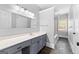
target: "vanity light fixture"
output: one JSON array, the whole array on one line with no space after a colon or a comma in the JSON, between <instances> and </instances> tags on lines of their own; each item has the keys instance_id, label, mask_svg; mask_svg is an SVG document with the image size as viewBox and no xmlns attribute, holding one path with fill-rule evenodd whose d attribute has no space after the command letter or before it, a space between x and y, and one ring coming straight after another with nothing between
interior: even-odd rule
<instances>
[{"instance_id":1,"label":"vanity light fixture","mask_svg":"<svg viewBox=\"0 0 79 59\"><path fill-rule=\"evenodd\" d=\"M22 12L24 12L25 11L23 7L21 7L20 10Z\"/></svg>"},{"instance_id":2,"label":"vanity light fixture","mask_svg":"<svg viewBox=\"0 0 79 59\"><path fill-rule=\"evenodd\" d=\"M28 10L24 8L17 5L16 5L12 7L14 8L14 10L18 11L24 14L26 14L24 15L31 18L35 18L35 16L33 12L31 12Z\"/></svg>"},{"instance_id":3,"label":"vanity light fixture","mask_svg":"<svg viewBox=\"0 0 79 59\"><path fill-rule=\"evenodd\" d=\"M34 13L33 13L28 10L26 10L25 13L28 17L34 18Z\"/></svg>"},{"instance_id":4,"label":"vanity light fixture","mask_svg":"<svg viewBox=\"0 0 79 59\"><path fill-rule=\"evenodd\" d=\"M18 11L20 10L20 7L16 5L15 7L14 5L14 9Z\"/></svg>"}]
</instances>

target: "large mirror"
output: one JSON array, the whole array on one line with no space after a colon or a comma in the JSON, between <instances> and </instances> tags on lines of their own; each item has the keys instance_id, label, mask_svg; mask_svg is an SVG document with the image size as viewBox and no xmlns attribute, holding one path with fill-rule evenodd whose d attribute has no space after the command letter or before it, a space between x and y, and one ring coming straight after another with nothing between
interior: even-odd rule
<instances>
[{"instance_id":1,"label":"large mirror","mask_svg":"<svg viewBox=\"0 0 79 59\"><path fill-rule=\"evenodd\" d=\"M31 18L30 18L20 15L12 13L12 28L31 28Z\"/></svg>"},{"instance_id":2,"label":"large mirror","mask_svg":"<svg viewBox=\"0 0 79 59\"><path fill-rule=\"evenodd\" d=\"M31 18L26 17L15 13L7 12L9 11L0 10L0 29L4 29L17 28L31 28Z\"/></svg>"}]
</instances>

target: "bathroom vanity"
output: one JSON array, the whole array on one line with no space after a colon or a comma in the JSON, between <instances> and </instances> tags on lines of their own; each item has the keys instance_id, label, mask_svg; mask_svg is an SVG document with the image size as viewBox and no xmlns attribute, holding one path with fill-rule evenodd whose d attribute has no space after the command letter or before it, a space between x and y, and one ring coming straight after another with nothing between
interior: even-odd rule
<instances>
[{"instance_id":1,"label":"bathroom vanity","mask_svg":"<svg viewBox=\"0 0 79 59\"><path fill-rule=\"evenodd\" d=\"M45 32L34 32L36 33L33 33L29 34L31 33L25 34L23 34L11 36L3 37L3 39L4 40L0 40L0 54L37 54L46 44L46 38L47 36ZM0 38L1 39L2 39L2 37Z\"/></svg>"}]
</instances>

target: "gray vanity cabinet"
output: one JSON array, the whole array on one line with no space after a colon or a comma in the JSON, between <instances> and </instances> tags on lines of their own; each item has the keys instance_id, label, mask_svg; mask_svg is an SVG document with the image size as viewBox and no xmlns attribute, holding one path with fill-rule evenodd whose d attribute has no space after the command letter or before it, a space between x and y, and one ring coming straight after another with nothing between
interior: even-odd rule
<instances>
[{"instance_id":1,"label":"gray vanity cabinet","mask_svg":"<svg viewBox=\"0 0 79 59\"><path fill-rule=\"evenodd\" d=\"M31 39L17 44L10 47L5 48L7 49L0 50L0 54L36 54L45 46L46 42L46 35L44 33L44 35L36 37ZM26 37L26 39L27 39L27 38Z\"/></svg>"},{"instance_id":2,"label":"gray vanity cabinet","mask_svg":"<svg viewBox=\"0 0 79 59\"><path fill-rule=\"evenodd\" d=\"M41 37L40 38L38 42L38 51L40 51L43 47L42 42L43 44Z\"/></svg>"},{"instance_id":3,"label":"gray vanity cabinet","mask_svg":"<svg viewBox=\"0 0 79 59\"><path fill-rule=\"evenodd\" d=\"M42 47L46 45L46 38L47 40L46 36L47 38L46 34L41 36L42 42Z\"/></svg>"},{"instance_id":4,"label":"gray vanity cabinet","mask_svg":"<svg viewBox=\"0 0 79 59\"><path fill-rule=\"evenodd\" d=\"M37 37L33 39L32 38L32 43L30 49L30 53L35 54L37 53L45 46L46 42L46 35L42 35L42 36Z\"/></svg>"},{"instance_id":5,"label":"gray vanity cabinet","mask_svg":"<svg viewBox=\"0 0 79 59\"><path fill-rule=\"evenodd\" d=\"M30 54L37 54L38 52L38 42L33 43L30 47Z\"/></svg>"},{"instance_id":6,"label":"gray vanity cabinet","mask_svg":"<svg viewBox=\"0 0 79 59\"><path fill-rule=\"evenodd\" d=\"M39 52L46 44L46 35L43 35L39 37L39 50L38 48Z\"/></svg>"},{"instance_id":7,"label":"gray vanity cabinet","mask_svg":"<svg viewBox=\"0 0 79 59\"><path fill-rule=\"evenodd\" d=\"M30 48L30 53L33 54L34 54L38 53L39 42L39 38L37 37L35 38L33 38L32 41Z\"/></svg>"},{"instance_id":8,"label":"gray vanity cabinet","mask_svg":"<svg viewBox=\"0 0 79 59\"><path fill-rule=\"evenodd\" d=\"M39 37L38 46L38 51L40 51L43 47L43 43L42 36Z\"/></svg>"},{"instance_id":9,"label":"gray vanity cabinet","mask_svg":"<svg viewBox=\"0 0 79 59\"><path fill-rule=\"evenodd\" d=\"M0 54L8 54L8 52L2 50L1 49Z\"/></svg>"},{"instance_id":10,"label":"gray vanity cabinet","mask_svg":"<svg viewBox=\"0 0 79 59\"><path fill-rule=\"evenodd\" d=\"M7 48L0 51L0 54L19 54L17 53L21 54L22 50L21 52L22 48L32 45L31 44L31 40L29 40L24 42L23 42L15 45Z\"/></svg>"},{"instance_id":11,"label":"gray vanity cabinet","mask_svg":"<svg viewBox=\"0 0 79 59\"><path fill-rule=\"evenodd\" d=\"M14 54L22 49L22 48L21 44L16 44L18 45L15 45L11 47L9 47L1 51L0 52L3 52L3 54Z\"/></svg>"}]
</instances>

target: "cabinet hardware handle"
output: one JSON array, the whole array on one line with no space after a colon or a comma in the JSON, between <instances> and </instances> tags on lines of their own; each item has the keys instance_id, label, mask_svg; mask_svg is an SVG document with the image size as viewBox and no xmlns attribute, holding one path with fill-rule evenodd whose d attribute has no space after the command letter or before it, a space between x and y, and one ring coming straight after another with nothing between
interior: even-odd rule
<instances>
[{"instance_id":1,"label":"cabinet hardware handle","mask_svg":"<svg viewBox=\"0 0 79 59\"><path fill-rule=\"evenodd\" d=\"M1 52L7 54L8 54L8 52L2 51L0 51Z\"/></svg>"},{"instance_id":2,"label":"cabinet hardware handle","mask_svg":"<svg viewBox=\"0 0 79 59\"><path fill-rule=\"evenodd\" d=\"M75 32L72 34L77 34Z\"/></svg>"},{"instance_id":3,"label":"cabinet hardware handle","mask_svg":"<svg viewBox=\"0 0 79 59\"><path fill-rule=\"evenodd\" d=\"M21 49L21 46L17 48L17 49Z\"/></svg>"}]
</instances>

